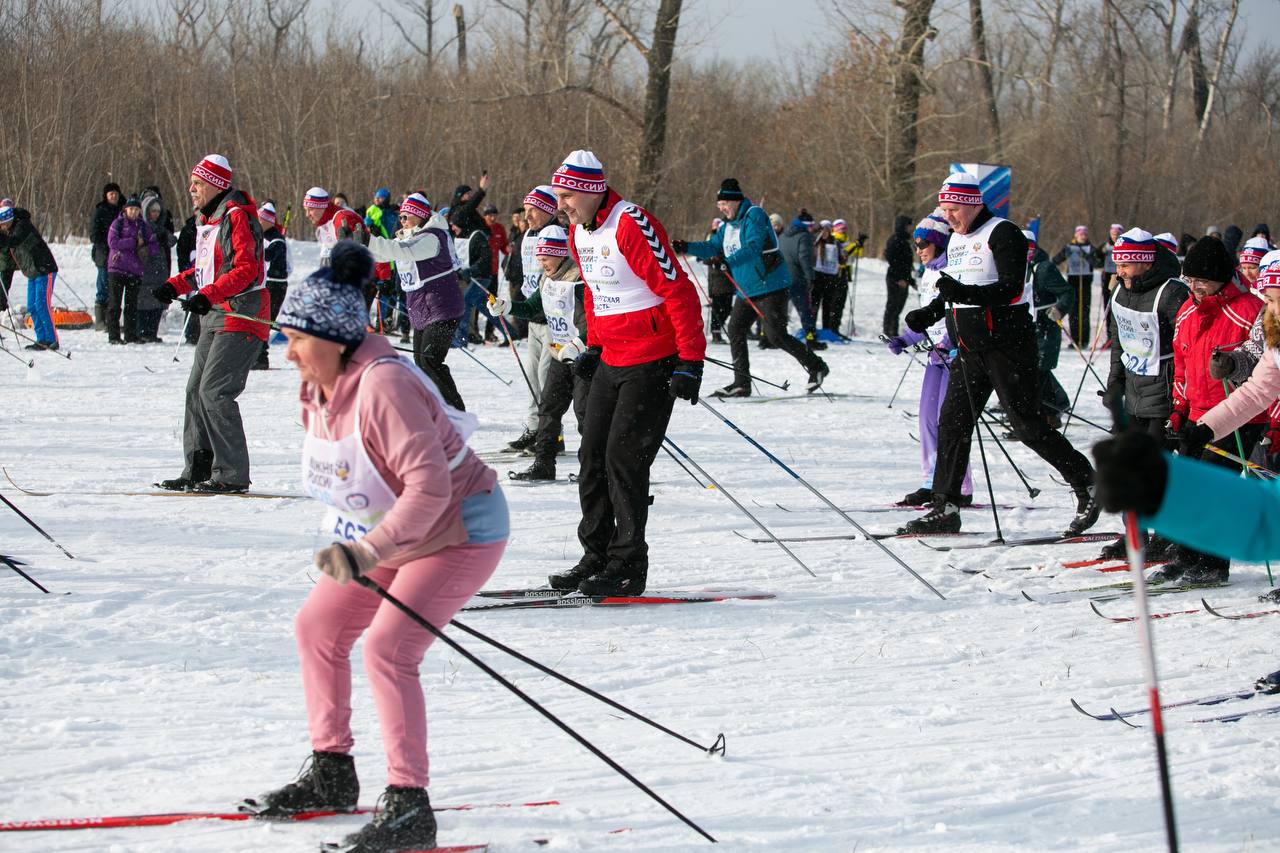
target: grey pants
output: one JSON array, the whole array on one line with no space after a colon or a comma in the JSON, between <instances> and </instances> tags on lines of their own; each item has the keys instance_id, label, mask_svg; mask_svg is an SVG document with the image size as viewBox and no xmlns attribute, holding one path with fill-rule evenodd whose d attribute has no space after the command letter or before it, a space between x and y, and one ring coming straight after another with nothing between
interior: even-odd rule
<instances>
[{"instance_id":1,"label":"grey pants","mask_svg":"<svg viewBox=\"0 0 1280 853\"><path fill-rule=\"evenodd\" d=\"M215 331L213 322L204 322L187 384L183 438L185 460L184 477L191 478L193 471L193 461L198 451L213 454L212 476L215 481L245 486L250 483L249 456L237 399L245 387L249 372L262 350L262 341L254 335L244 332Z\"/></svg>"}]
</instances>

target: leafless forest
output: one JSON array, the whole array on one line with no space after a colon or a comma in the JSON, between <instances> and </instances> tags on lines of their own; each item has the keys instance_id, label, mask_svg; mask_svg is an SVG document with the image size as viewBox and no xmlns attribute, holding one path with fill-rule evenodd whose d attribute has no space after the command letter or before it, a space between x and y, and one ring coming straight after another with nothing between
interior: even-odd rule
<instances>
[{"instance_id":1,"label":"leafless forest","mask_svg":"<svg viewBox=\"0 0 1280 853\"><path fill-rule=\"evenodd\" d=\"M101 184L113 179L132 190L153 182L181 202L190 166L206 152L226 152L243 188L283 204L317 183L364 201L376 186L425 188L440 205L454 185L489 170L498 204L511 207L573 148L590 146L603 158L614 186L657 211L673 233L687 233L713 215L714 191L730 174L769 209L791 215L801 205L882 238L897 211L922 216L950 161L1002 162L1013 166L1013 217L1042 215L1047 243L1065 239L1078 221L1102 230L1112 220L1163 231L1202 233L1206 223L1252 225L1273 216L1280 191L1280 50L1270 47L1242 56L1239 0L973 0L944 10L932 0L886 0L833 4L829 25L844 34L837 46L784 63L697 66L685 53L694 35L679 30L682 0L489 0L472 22L445 0L384 0L382 38L336 24L301 0L159 0L148 10L114 11L100 0L11 0L0 4L0 192L31 208L50 236L83 235Z\"/></svg>"}]
</instances>

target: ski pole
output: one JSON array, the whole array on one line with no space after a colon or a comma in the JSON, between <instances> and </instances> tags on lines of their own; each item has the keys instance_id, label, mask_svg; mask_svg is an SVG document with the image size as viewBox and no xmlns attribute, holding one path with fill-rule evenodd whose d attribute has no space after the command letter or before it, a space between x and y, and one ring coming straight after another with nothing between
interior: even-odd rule
<instances>
[{"instance_id":1,"label":"ski pole","mask_svg":"<svg viewBox=\"0 0 1280 853\"><path fill-rule=\"evenodd\" d=\"M512 380L506 380L495 371L486 365L474 355L464 346L458 347L459 351L471 359L487 372L499 381L508 386L512 385ZM397 347L392 347L395 349L402 349Z\"/></svg>"},{"instance_id":2,"label":"ski pole","mask_svg":"<svg viewBox=\"0 0 1280 853\"><path fill-rule=\"evenodd\" d=\"M1093 335L1085 365L1091 365L1096 352L1109 311L1109 301L1104 299L1103 309L1099 313L1099 323ZM1062 430L1064 436L1069 427L1082 390L1086 374L1082 374L1077 390Z\"/></svg>"},{"instance_id":3,"label":"ski pole","mask_svg":"<svg viewBox=\"0 0 1280 853\"><path fill-rule=\"evenodd\" d=\"M766 322L764 315L749 296L748 297L729 271L726 263L724 272L729 281L733 284L738 293L752 308L760 319L762 324Z\"/></svg>"},{"instance_id":4,"label":"ski pole","mask_svg":"<svg viewBox=\"0 0 1280 853\"><path fill-rule=\"evenodd\" d=\"M1105 393L1106 388L1106 384L1093 367L1090 359L1086 356L1081 348L1071 335L1067 326L1061 319L1053 320L1060 329L1073 349L1080 357L1085 364L1087 369L1093 376Z\"/></svg>"},{"instance_id":5,"label":"ski pole","mask_svg":"<svg viewBox=\"0 0 1280 853\"><path fill-rule=\"evenodd\" d=\"M1280 473L1231 453L1212 444L1207 444L1205 450L1242 465L1246 467L1261 479L1270 480L1280 479Z\"/></svg>"},{"instance_id":6,"label":"ski pole","mask_svg":"<svg viewBox=\"0 0 1280 853\"><path fill-rule=\"evenodd\" d=\"M789 390L789 380L784 380L784 383L778 384L749 373L751 379L760 383L783 390ZM707 356L703 356L705 361L730 370L734 369L734 364Z\"/></svg>"},{"instance_id":7,"label":"ski pole","mask_svg":"<svg viewBox=\"0 0 1280 853\"><path fill-rule=\"evenodd\" d=\"M856 336L855 310L856 308L856 288L858 276L859 263L862 252L861 247L857 247L854 257L851 279L849 283L849 300L850 304L849 331L847 337L851 339Z\"/></svg>"},{"instance_id":8,"label":"ski pole","mask_svg":"<svg viewBox=\"0 0 1280 853\"><path fill-rule=\"evenodd\" d=\"M179 352L186 339L186 335L192 318L194 316L193 312L186 312L186 316L171 361L176 364L179 360Z\"/></svg>"},{"instance_id":9,"label":"ski pole","mask_svg":"<svg viewBox=\"0 0 1280 853\"><path fill-rule=\"evenodd\" d=\"M1006 459L1009 463L1027 491L1030 498L1033 499L1038 496L1042 491L1037 488L1031 487L1027 479L996 434L989 421L984 416L979 416L980 423L986 427L989 433Z\"/></svg>"},{"instance_id":10,"label":"ski pole","mask_svg":"<svg viewBox=\"0 0 1280 853\"><path fill-rule=\"evenodd\" d=\"M702 287L694 271L693 263L692 265L687 258L683 258L683 265L687 270L691 281L694 285L699 294L701 304L711 309L711 301L707 292ZM706 330L708 334L711 332L711 314L709 310L706 319Z\"/></svg>"},{"instance_id":11,"label":"ski pole","mask_svg":"<svg viewBox=\"0 0 1280 853\"><path fill-rule=\"evenodd\" d=\"M34 368L34 358L24 360L21 356L10 350L5 345L2 337L0 337L0 351L2 351L19 361L24 363L29 369Z\"/></svg>"},{"instance_id":12,"label":"ski pole","mask_svg":"<svg viewBox=\"0 0 1280 853\"><path fill-rule=\"evenodd\" d=\"M76 558L42 528L37 524L5 496L0 493L0 501L2 501L31 527L56 547L69 559L74 559Z\"/></svg>"},{"instance_id":13,"label":"ski pole","mask_svg":"<svg viewBox=\"0 0 1280 853\"><path fill-rule=\"evenodd\" d=\"M79 295L77 291L73 289L63 275L59 275L55 281L55 289L56 287L56 283L61 283L72 293L81 304L83 308L87 311L91 310L83 298Z\"/></svg>"},{"instance_id":14,"label":"ski pole","mask_svg":"<svg viewBox=\"0 0 1280 853\"><path fill-rule=\"evenodd\" d=\"M33 343L38 341L34 338L27 335L19 329L17 324L12 315L12 309L10 306L9 311L11 326L11 330L17 338ZM47 352L52 352L57 355L71 361L70 353L59 350L44 350Z\"/></svg>"},{"instance_id":15,"label":"ski pole","mask_svg":"<svg viewBox=\"0 0 1280 853\"><path fill-rule=\"evenodd\" d=\"M526 664L654 728L709 755L724 755L726 746L724 734L719 732L711 747L705 746L690 738L680 734L579 682L562 674L558 671L535 660L483 633L454 619L449 624Z\"/></svg>"},{"instance_id":16,"label":"ski pole","mask_svg":"<svg viewBox=\"0 0 1280 853\"><path fill-rule=\"evenodd\" d=\"M703 399L699 398L697 402L796 480L863 535L867 539L875 544L902 568L939 598L946 601L945 596L906 563L882 542L874 537L861 525L783 461Z\"/></svg>"},{"instance_id":17,"label":"ski pole","mask_svg":"<svg viewBox=\"0 0 1280 853\"><path fill-rule=\"evenodd\" d=\"M1003 538L998 515L998 511L986 456L981 427L978 422L980 421L967 378L967 371L962 360L958 359L967 398L975 424L984 476L986 480L992 512L996 530L995 542L1003 542Z\"/></svg>"},{"instance_id":18,"label":"ski pole","mask_svg":"<svg viewBox=\"0 0 1280 853\"><path fill-rule=\"evenodd\" d=\"M892 408L898 394L913 363L914 359L908 362L898 383L894 393L889 401L888 408Z\"/></svg>"},{"instance_id":19,"label":"ski pole","mask_svg":"<svg viewBox=\"0 0 1280 853\"><path fill-rule=\"evenodd\" d=\"M45 594L50 594L50 591L20 568L17 561L5 555L0 555L0 561Z\"/></svg>"},{"instance_id":20,"label":"ski pole","mask_svg":"<svg viewBox=\"0 0 1280 853\"><path fill-rule=\"evenodd\" d=\"M456 652L472 663L609 766L688 826L713 843L717 840L709 834L580 734L514 684L428 621L373 580L359 575L353 559L344 546L343 551L351 568L355 581L390 603L417 624L444 642Z\"/></svg>"},{"instance_id":21,"label":"ski pole","mask_svg":"<svg viewBox=\"0 0 1280 853\"><path fill-rule=\"evenodd\" d=\"M515 339L504 317L500 315L497 318L503 329L508 345L516 359L519 370L526 383L535 406L540 407L541 403L539 394L535 391L529 376L518 353ZM496 300L473 280L469 283L488 295L488 302L491 304Z\"/></svg>"},{"instance_id":22,"label":"ski pole","mask_svg":"<svg viewBox=\"0 0 1280 853\"><path fill-rule=\"evenodd\" d=\"M748 510L718 483L712 476L668 437L664 437L664 441L668 444L706 478L716 490L720 491L729 500L794 561L810 575L816 578L816 574L784 543L753 514Z\"/></svg>"},{"instance_id":23,"label":"ski pole","mask_svg":"<svg viewBox=\"0 0 1280 853\"><path fill-rule=\"evenodd\" d=\"M716 488L704 482L696 473L691 470L668 448L664 444L661 449L693 479L697 482L699 486L705 489L709 489Z\"/></svg>"}]
</instances>

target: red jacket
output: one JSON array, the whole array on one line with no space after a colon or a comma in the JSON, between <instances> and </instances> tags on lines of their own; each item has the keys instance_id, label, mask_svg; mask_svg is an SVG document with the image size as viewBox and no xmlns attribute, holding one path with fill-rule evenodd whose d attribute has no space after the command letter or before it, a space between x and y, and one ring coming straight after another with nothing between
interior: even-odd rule
<instances>
[{"instance_id":1,"label":"red jacket","mask_svg":"<svg viewBox=\"0 0 1280 853\"><path fill-rule=\"evenodd\" d=\"M707 344L702 323L701 304L694 286L675 258L663 225L649 213L636 205L636 211L651 224L659 245L655 251L632 216L623 215L618 218L616 241L627 264L664 302L651 308L628 313L595 316L590 284L585 286L584 304L588 328L587 345L602 347L601 359L610 366L621 367L654 361L676 354L684 361L703 361ZM594 226L599 227L622 198L609 188L595 219ZM574 239L578 226L571 226L568 240L571 254L582 271ZM669 269L675 269L671 279L660 263L660 256Z\"/></svg>"},{"instance_id":2,"label":"red jacket","mask_svg":"<svg viewBox=\"0 0 1280 853\"><path fill-rule=\"evenodd\" d=\"M216 226L213 263L214 279L200 288L200 292L219 310L255 316L269 322L270 306L265 289L258 289L264 282L263 240L254 200L242 191L232 189L209 217L196 213L197 226ZM269 330L268 324L226 316L223 329L228 332L245 332L266 341ZM195 291L196 271L194 267L167 279L180 296Z\"/></svg>"},{"instance_id":3,"label":"red jacket","mask_svg":"<svg viewBox=\"0 0 1280 853\"><path fill-rule=\"evenodd\" d=\"M505 228L496 221L488 227L491 233L489 240L491 255L492 274L496 280L499 270L499 254L509 254L509 243Z\"/></svg>"},{"instance_id":4,"label":"red jacket","mask_svg":"<svg viewBox=\"0 0 1280 853\"><path fill-rule=\"evenodd\" d=\"M1174 359L1173 409L1188 420L1199 421L1202 416L1225 398L1223 381L1209 375L1209 363L1215 347L1231 349L1248 337L1252 326L1263 306L1263 301L1251 293L1242 291L1229 282L1218 294L1204 298L1198 305L1192 295L1183 303L1176 317L1173 343ZM1269 419L1263 411L1249 423L1264 423Z\"/></svg>"},{"instance_id":5,"label":"red jacket","mask_svg":"<svg viewBox=\"0 0 1280 853\"><path fill-rule=\"evenodd\" d=\"M330 201L317 228L333 221L338 240L347 239L356 239L365 244L368 242L367 233L363 219L355 212L349 209L341 207Z\"/></svg>"}]
</instances>

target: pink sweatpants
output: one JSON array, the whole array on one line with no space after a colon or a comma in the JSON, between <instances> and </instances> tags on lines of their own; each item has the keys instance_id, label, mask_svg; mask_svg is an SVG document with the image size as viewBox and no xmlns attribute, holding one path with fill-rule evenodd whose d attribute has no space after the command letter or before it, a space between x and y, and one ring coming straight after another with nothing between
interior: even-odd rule
<instances>
[{"instance_id":1,"label":"pink sweatpants","mask_svg":"<svg viewBox=\"0 0 1280 853\"><path fill-rule=\"evenodd\" d=\"M350 652L358 637L368 629L363 649L365 669L372 687L388 763L387 785L427 787L429 778L425 703L418 668L434 637L381 597L353 582L343 586L323 574L294 620L313 750L350 753L354 742L350 726L351 665ZM395 569L379 567L368 576L433 625L442 629L492 575L505 548L506 540L484 544L468 544L452 547Z\"/></svg>"}]
</instances>

